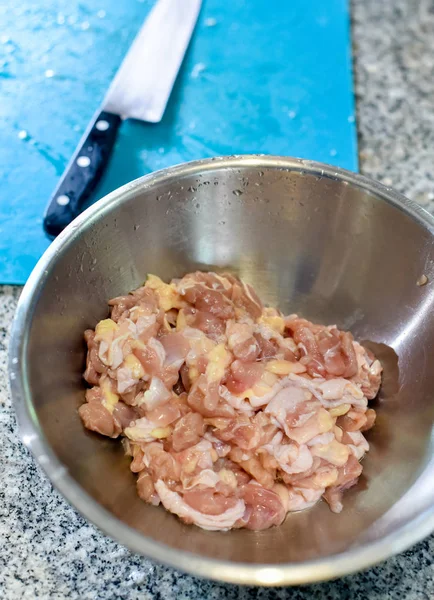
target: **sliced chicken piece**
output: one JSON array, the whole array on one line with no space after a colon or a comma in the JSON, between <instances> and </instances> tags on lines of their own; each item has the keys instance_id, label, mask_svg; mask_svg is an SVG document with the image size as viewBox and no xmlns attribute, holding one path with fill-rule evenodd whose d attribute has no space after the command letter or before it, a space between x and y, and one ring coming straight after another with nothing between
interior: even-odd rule
<instances>
[{"instance_id":1,"label":"sliced chicken piece","mask_svg":"<svg viewBox=\"0 0 434 600\"><path fill-rule=\"evenodd\" d=\"M264 369L263 365L258 362L244 362L237 359L231 365L230 371L226 379L225 384L226 387L231 393L239 395L247 390L252 388L255 384L259 382L262 376Z\"/></svg>"},{"instance_id":2,"label":"sliced chicken piece","mask_svg":"<svg viewBox=\"0 0 434 600\"><path fill-rule=\"evenodd\" d=\"M327 488L324 494L324 498L328 503L333 512L338 513L342 511L343 507L342 500L343 492L356 484L362 471L362 466L354 456L350 455L350 456L346 464L338 470L338 479L334 485Z\"/></svg>"},{"instance_id":3,"label":"sliced chicken piece","mask_svg":"<svg viewBox=\"0 0 434 600\"><path fill-rule=\"evenodd\" d=\"M274 525L280 525L285 518L286 514L281 498L280 494L270 489L266 489L257 483L249 483L242 488L241 492L241 496L249 510L248 519L244 526L255 531L266 529Z\"/></svg>"},{"instance_id":4,"label":"sliced chicken piece","mask_svg":"<svg viewBox=\"0 0 434 600\"><path fill-rule=\"evenodd\" d=\"M151 476L146 470L140 472L137 481L137 492L140 498L145 501L157 507L160 503L160 499L156 490L154 484L153 480Z\"/></svg>"},{"instance_id":5,"label":"sliced chicken piece","mask_svg":"<svg viewBox=\"0 0 434 600\"><path fill-rule=\"evenodd\" d=\"M244 515L245 509L245 504L243 500L236 500L232 506L220 514L214 515L205 514L196 510L186 503L179 494L170 490L162 480L157 480L155 487L161 501L165 508L178 516L187 523L193 523L204 529L215 531L222 530L220 531L229 530Z\"/></svg>"},{"instance_id":6,"label":"sliced chicken piece","mask_svg":"<svg viewBox=\"0 0 434 600\"><path fill-rule=\"evenodd\" d=\"M172 439L171 439L173 448L177 453L197 444L203 436L205 432L205 423L201 414L190 412L183 417L177 422L173 432Z\"/></svg>"},{"instance_id":7,"label":"sliced chicken piece","mask_svg":"<svg viewBox=\"0 0 434 600\"><path fill-rule=\"evenodd\" d=\"M121 427L118 426L115 421L112 414L100 403L86 403L79 407L78 411L85 427L102 435L113 438L118 437L121 432Z\"/></svg>"}]
</instances>

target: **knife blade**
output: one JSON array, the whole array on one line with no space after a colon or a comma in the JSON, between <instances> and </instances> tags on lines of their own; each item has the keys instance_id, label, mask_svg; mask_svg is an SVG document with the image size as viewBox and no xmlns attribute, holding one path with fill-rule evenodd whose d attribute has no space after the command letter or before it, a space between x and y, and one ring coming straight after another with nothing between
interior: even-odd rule
<instances>
[{"instance_id":1,"label":"knife blade","mask_svg":"<svg viewBox=\"0 0 434 600\"><path fill-rule=\"evenodd\" d=\"M51 238L55 237L78 215L100 179L109 160L116 138L119 127L123 119L132 118L157 124L162 118L199 14L202 0L158 0L139 31L115 76L100 107L95 114L79 143L46 208L43 220L44 229Z\"/></svg>"}]
</instances>

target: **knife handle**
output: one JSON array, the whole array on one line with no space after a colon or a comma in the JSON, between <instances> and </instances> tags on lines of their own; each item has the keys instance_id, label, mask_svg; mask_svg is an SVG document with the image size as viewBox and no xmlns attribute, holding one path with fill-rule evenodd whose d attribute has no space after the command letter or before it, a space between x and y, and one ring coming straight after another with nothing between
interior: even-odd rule
<instances>
[{"instance_id":1,"label":"knife handle","mask_svg":"<svg viewBox=\"0 0 434 600\"><path fill-rule=\"evenodd\" d=\"M43 225L46 232L52 238L56 237L81 211L85 202L89 197L101 177L110 157L121 121L118 115L104 111L98 111L81 140L70 162L66 168L47 206L43 220Z\"/></svg>"}]
</instances>

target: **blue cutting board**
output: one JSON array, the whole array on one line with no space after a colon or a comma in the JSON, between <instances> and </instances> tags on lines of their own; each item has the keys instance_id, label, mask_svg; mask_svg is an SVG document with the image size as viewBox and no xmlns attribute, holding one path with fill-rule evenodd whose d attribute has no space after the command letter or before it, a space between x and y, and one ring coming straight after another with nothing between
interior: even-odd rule
<instances>
[{"instance_id":1,"label":"blue cutting board","mask_svg":"<svg viewBox=\"0 0 434 600\"><path fill-rule=\"evenodd\" d=\"M216 155L247 153L263 153L304 157L335 164L353 170L357 170L357 153L352 82L348 0L204 0L197 28L163 120L158 126L128 121L123 123L112 161L94 199L141 175L180 162ZM153 0L55 0L11 2L0 0L0 283L24 283L38 259L49 244L42 230L42 215L45 205L89 120L101 101L108 85L141 24L153 4Z\"/></svg>"}]
</instances>

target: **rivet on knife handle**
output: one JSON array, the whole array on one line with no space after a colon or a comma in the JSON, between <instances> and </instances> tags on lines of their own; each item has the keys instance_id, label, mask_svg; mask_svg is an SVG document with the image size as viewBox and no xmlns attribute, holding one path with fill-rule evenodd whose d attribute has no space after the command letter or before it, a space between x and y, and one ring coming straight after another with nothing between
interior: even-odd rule
<instances>
[{"instance_id":1,"label":"rivet on knife handle","mask_svg":"<svg viewBox=\"0 0 434 600\"><path fill-rule=\"evenodd\" d=\"M82 139L71 161L68 165L46 209L43 223L46 233L51 237L56 237L81 211L85 202L89 197L101 177L112 151L121 119L118 115L105 111L101 111L96 115Z\"/></svg>"}]
</instances>

